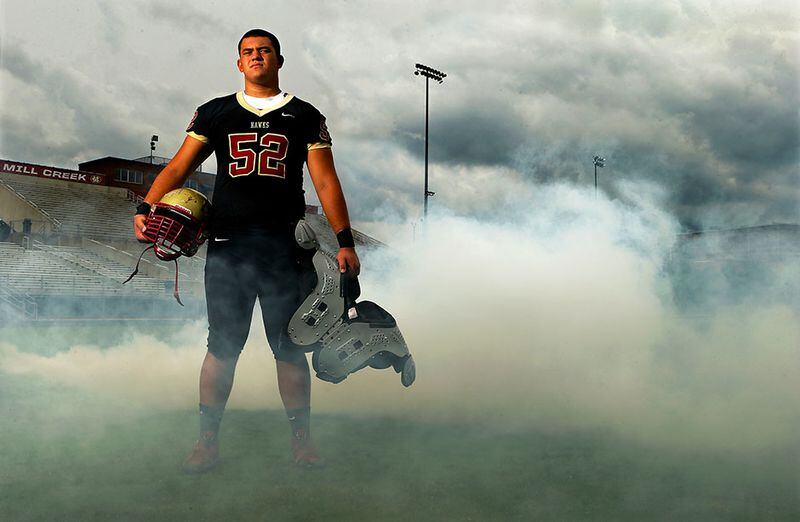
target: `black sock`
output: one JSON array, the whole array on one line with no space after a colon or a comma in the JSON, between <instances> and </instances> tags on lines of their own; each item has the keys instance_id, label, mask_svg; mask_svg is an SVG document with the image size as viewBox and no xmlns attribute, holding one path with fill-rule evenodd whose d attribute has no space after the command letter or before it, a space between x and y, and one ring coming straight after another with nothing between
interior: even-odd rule
<instances>
[{"instance_id":1,"label":"black sock","mask_svg":"<svg viewBox=\"0 0 800 522\"><path fill-rule=\"evenodd\" d=\"M218 433L224 410L223 408L208 406L209 405L199 404L200 422L200 429L201 437L209 437L205 434L211 433L214 435L210 438L215 438Z\"/></svg>"},{"instance_id":2,"label":"black sock","mask_svg":"<svg viewBox=\"0 0 800 522\"><path fill-rule=\"evenodd\" d=\"M293 409L286 411L290 424L293 436L301 437L309 433L310 419L310 406L306 407Z\"/></svg>"}]
</instances>

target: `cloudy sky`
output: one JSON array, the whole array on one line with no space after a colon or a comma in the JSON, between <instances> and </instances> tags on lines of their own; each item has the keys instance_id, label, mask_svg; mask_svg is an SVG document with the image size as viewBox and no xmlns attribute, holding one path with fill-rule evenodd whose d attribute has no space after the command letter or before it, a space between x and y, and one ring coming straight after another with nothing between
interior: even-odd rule
<instances>
[{"instance_id":1,"label":"cloudy sky","mask_svg":"<svg viewBox=\"0 0 800 522\"><path fill-rule=\"evenodd\" d=\"M624 0L536 0L491 6L485 2L384 2L178 1L2 0L1 6L2 90L0 158L76 168L78 162L108 155L135 157L148 154L150 134L160 135L158 154L171 156L183 139L183 130L198 104L241 88L241 76L235 68L236 43L244 30L264 26L279 36L287 62L281 72L281 88L313 103L328 117L338 166L355 222L408 224L419 218L422 201L424 81L412 73L417 61L447 72L444 85L431 84L431 190L437 191L431 207L486 219L518 189L563 182L592 189L592 156L599 153L609 161L600 176L600 187L613 198L623 198L622 182L662 187L664 207L686 228L743 226L776 222L800 222L800 125L798 116L800 11L792 1Z\"/></svg>"}]
</instances>

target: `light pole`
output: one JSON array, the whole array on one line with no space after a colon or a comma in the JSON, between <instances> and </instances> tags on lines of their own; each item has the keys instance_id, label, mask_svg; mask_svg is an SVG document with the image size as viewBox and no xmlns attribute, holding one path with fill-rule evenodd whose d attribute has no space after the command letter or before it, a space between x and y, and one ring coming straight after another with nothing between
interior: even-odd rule
<instances>
[{"instance_id":1,"label":"light pole","mask_svg":"<svg viewBox=\"0 0 800 522\"><path fill-rule=\"evenodd\" d=\"M594 171L595 197L597 195L598 188L597 175L597 167L604 168L606 159L596 155L593 157Z\"/></svg>"},{"instance_id":2,"label":"light pole","mask_svg":"<svg viewBox=\"0 0 800 522\"><path fill-rule=\"evenodd\" d=\"M421 64L416 64L415 75L422 75L426 77L425 120L425 157L424 162L425 168L424 191L424 214L423 219L427 219L428 197L433 196L434 192L429 191L428 186L428 124L429 102L429 80L433 79L437 81L441 84L447 75L443 72L434 69Z\"/></svg>"},{"instance_id":3,"label":"light pole","mask_svg":"<svg viewBox=\"0 0 800 522\"><path fill-rule=\"evenodd\" d=\"M156 143L158 142L158 136L156 135L152 135L150 143L150 160L151 166L153 163L153 154L156 147Z\"/></svg>"}]
</instances>

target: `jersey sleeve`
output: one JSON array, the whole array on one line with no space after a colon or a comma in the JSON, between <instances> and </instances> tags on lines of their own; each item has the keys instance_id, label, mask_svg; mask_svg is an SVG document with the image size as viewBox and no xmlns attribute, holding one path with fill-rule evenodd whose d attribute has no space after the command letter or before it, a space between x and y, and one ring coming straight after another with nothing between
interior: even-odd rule
<instances>
[{"instance_id":1,"label":"jersey sleeve","mask_svg":"<svg viewBox=\"0 0 800 522\"><path fill-rule=\"evenodd\" d=\"M208 114L207 106L199 106L196 111L186 130L187 134L191 137L204 143L208 143L210 134Z\"/></svg>"},{"instance_id":2,"label":"jersey sleeve","mask_svg":"<svg viewBox=\"0 0 800 522\"><path fill-rule=\"evenodd\" d=\"M310 113L306 123L305 136L306 145L308 150L312 150L322 148L330 148L332 145L331 137L326 124L326 118L318 110L313 109Z\"/></svg>"}]
</instances>

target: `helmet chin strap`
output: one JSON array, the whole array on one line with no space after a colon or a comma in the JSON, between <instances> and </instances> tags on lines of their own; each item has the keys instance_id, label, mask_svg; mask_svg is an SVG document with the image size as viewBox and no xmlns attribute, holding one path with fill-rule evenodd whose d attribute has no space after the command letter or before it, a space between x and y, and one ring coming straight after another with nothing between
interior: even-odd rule
<instances>
[{"instance_id":1,"label":"helmet chin strap","mask_svg":"<svg viewBox=\"0 0 800 522\"><path fill-rule=\"evenodd\" d=\"M174 291L173 295L177 302L182 306L184 306L184 305L180 299L178 288L178 263L177 259L178 258L174 259L175 267Z\"/></svg>"},{"instance_id":2,"label":"helmet chin strap","mask_svg":"<svg viewBox=\"0 0 800 522\"><path fill-rule=\"evenodd\" d=\"M143 250L138 259L134 270L131 274L122 284L125 284L131 280L134 276L138 274L139 266L139 265L144 254L146 252L151 249L154 249L155 245L155 244L150 245L150 246Z\"/></svg>"},{"instance_id":3,"label":"helmet chin strap","mask_svg":"<svg viewBox=\"0 0 800 522\"><path fill-rule=\"evenodd\" d=\"M176 300L181 306L185 306L182 302L179 295L178 283L179 273L178 266L177 257L173 259L175 264L175 268L174 289L173 295ZM138 274L139 266L143 256L148 250L155 249L156 245L153 244L143 250L138 259L134 270L131 274L122 284L129 282L134 276Z\"/></svg>"}]
</instances>

